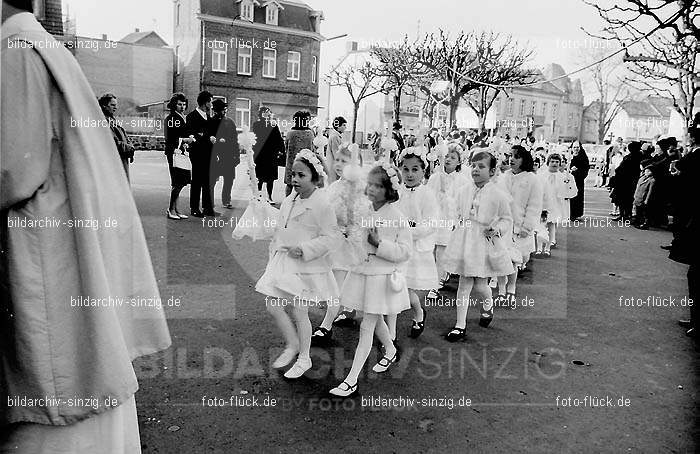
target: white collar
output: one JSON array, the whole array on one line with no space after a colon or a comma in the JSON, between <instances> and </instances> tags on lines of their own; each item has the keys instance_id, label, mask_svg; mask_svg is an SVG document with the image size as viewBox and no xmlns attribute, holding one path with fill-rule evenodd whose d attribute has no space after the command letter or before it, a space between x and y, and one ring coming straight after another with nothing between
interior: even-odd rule
<instances>
[{"instance_id":1,"label":"white collar","mask_svg":"<svg viewBox=\"0 0 700 454\"><path fill-rule=\"evenodd\" d=\"M202 110L198 107L195 109L203 118L203 119L207 120L208 118L208 116L206 112Z\"/></svg>"},{"instance_id":2,"label":"white collar","mask_svg":"<svg viewBox=\"0 0 700 454\"><path fill-rule=\"evenodd\" d=\"M1 38L3 41L15 34L25 31L41 31L45 32L45 30L37 20L33 14L28 12L21 12L23 13L18 13L10 17L4 22L2 24Z\"/></svg>"}]
</instances>

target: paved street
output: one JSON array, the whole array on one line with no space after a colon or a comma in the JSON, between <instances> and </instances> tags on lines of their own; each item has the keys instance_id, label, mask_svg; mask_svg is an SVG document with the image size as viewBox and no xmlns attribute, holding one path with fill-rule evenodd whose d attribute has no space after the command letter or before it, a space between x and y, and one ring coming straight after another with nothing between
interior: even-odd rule
<instances>
[{"instance_id":1,"label":"paved street","mask_svg":"<svg viewBox=\"0 0 700 454\"><path fill-rule=\"evenodd\" d=\"M698 364L697 348L675 321L688 315L681 301L686 292L686 267L670 261L658 246L671 241L668 231L642 231L605 222L610 207L605 189L586 190L586 223L560 230L558 245L550 259L534 259L531 275L518 283L519 308L498 308L491 328L478 327L478 310L471 308L467 327L468 341L450 345L441 336L454 325L454 307L448 307L456 292L445 292L436 305L427 308L426 332L417 340L406 338L411 316L406 312L399 317L399 339L405 353L398 366L383 377L370 371L378 356L373 351L359 383L360 396L347 400L330 399L326 392L342 380L350 367L357 339L357 328L334 328L334 346L312 350L313 369L298 381L287 381L269 366L284 344L266 311L264 297L252 289L267 263L267 242L232 241L230 219L241 215L247 200L245 172L239 172L234 191L236 209L226 210L215 226L197 218L170 222L165 216L169 192L168 168L162 153L138 153L132 168L132 187L145 230L174 344L168 351L135 362L141 388L136 396L144 452L336 452L341 446L347 452L651 452L697 452ZM189 190L184 189L179 211L188 214ZM320 309L311 313L314 326L322 319ZM278 182L275 199L281 200L282 185ZM379 398L397 398L390 403Z\"/></svg>"}]
</instances>

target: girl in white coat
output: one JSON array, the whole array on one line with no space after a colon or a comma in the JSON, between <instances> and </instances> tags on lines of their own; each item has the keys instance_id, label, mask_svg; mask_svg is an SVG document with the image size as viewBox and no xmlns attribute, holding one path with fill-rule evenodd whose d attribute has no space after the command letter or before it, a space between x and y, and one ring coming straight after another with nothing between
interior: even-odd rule
<instances>
[{"instance_id":1,"label":"girl in white coat","mask_svg":"<svg viewBox=\"0 0 700 454\"><path fill-rule=\"evenodd\" d=\"M513 237L521 258L521 269L525 270L531 254L535 249L534 230L537 226L542 216L543 193L541 181L534 172L534 163L532 155L523 147L517 145L512 147L510 176L503 179L505 189L511 198L511 210L513 218ZM515 304L515 298L516 284L518 275L517 271L505 276L498 276L498 293L496 305L511 306Z\"/></svg>"},{"instance_id":2,"label":"girl in white coat","mask_svg":"<svg viewBox=\"0 0 700 454\"><path fill-rule=\"evenodd\" d=\"M295 192L286 197L281 206L277 230L270 246L270 259L264 273L254 288L265 296L267 308L286 340L286 348L273 364L274 368L283 368L297 358L293 366L283 375L287 378L299 378L312 366L310 355L311 325L308 315L309 305L325 301L331 304L338 301L339 290L331 270L331 262L328 254L339 242L341 237L335 216L327 216L332 210L318 188L324 177L323 165L313 152L304 148L297 155L292 168L292 186ZM296 322L296 329L284 308L291 304Z\"/></svg>"},{"instance_id":3,"label":"girl in white coat","mask_svg":"<svg viewBox=\"0 0 700 454\"><path fill-rule=\"evenodd\" d=\"M407 221L393 203L398 200L400 184L397 170L385 163L372 169L368 175L366 193L372 204L372 213L362 224L368 226L363 261L348 273L341 291L341 302L345 307L363 311L364 316L360 326L360 336L350 371L342 383L329 392L334 395L346 397L356 392L359 376L372 348L373 337L375 333L384 348L384 355L373 368L374 372L381 373L387 371L399 358L399 352L383 316L391 316L395 318L397 314L409 308L408 292L405 279L406 265L411 253L411 235L407 225Z\"/></svg>"}]
</instances>

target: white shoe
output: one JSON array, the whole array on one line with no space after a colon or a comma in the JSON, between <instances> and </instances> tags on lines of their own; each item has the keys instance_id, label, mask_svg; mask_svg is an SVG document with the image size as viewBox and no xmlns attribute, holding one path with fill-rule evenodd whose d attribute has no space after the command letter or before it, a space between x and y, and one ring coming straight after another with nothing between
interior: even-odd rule
<instances>
[{"instance_id":1,"label":"white shoe","mask_svg":"<svg viewBox=\"0 0 700 454\"><path fill-rule=\"evenodd\" d=\"M344 381L341 384L334 388L329 391L330 394L341 397L347 397L355 393L357 390L358 384L351 385Z\"/></svg>"},{"instance_id":2,"label":"white shoe","mask_svg":"<svg viewBox=\"0 0 700 454\"><path fill-rule=\"evenodd\" d=\"M284 375L284 377L290 379L295 379L300 377L307 371L312 367L312 363L311 359L304 360L298 359L293 365Z\"/></svg>"},{"instance_id":3,"label":"white shoe","mask_svg":"<svg viewBox=\"0 0 700 454\"><path fill-rule=\"evenodd\" d=\"M287 347L277 359L273 362L272 367L276 369L283 368L290 364L295 357L298 353L297 349Z\"/></svg>"}]
</instances>

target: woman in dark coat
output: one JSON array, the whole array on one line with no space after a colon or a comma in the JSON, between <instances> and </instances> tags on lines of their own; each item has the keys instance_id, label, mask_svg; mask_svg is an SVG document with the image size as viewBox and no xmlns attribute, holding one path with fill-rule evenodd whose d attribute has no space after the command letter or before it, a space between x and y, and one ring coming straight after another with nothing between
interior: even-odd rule
<instances>
[{"instance_id":1,"label":"woman in dark coat","mask_svg":"<svg viewBox=\"0 0 700 454\"><path fill-rule=\"evenodd\" d=\"M292 192L291 179L292 167L297 154L300 150L305 149L314 150L313 144L314 136L313 132L310 128L310 123L311 117L309 111L297 111L293 117L294 125L287 135L286 154L286 166L285 173L286 195L288 196Z\"/></svg>"},{"instance_id":2,"label":"woman in dark coat","mask_svg":"<svg viewBox=\"0 0 700 454\"><path fill-rule=\"evenodd\" d=\"M572 144L573 157L571 161L570 170L574 178L578 191L578 195L570 200L570 219L574 220L583 216L584 210L584 182L589 172L590 168L589 160L583 148L580 143L577 141Z\"/></svg>"},{"instance_id":3,"label":"woman in dark coat","mask_svg":"<svg viewBox=\"0 0 700 454\"><path fill-rule=\"evenodd\" d=\"M272 119L271 110L265 106L261 106L258 115L258 120L252 125L252 131L256 136L256 142L253 148L253 155L256 166L255 171L258 182L258 190L261 190L265 182L268 195L268 202L272 203L272 197L274 182L278 177L279 156L283 155L284 151L284 142L277 124Z\"/></svg>"},{"instance_id":4,"label":"woman in dark coat","mask_svg":"<svg viewBox=\"0 0 700 454\"><path fill-rule=\"evenodd\" d=\"M637 141L632 141L627 147L629 152L623 159L620 164L615 170L615 174L610 180L610 185L612 189L610 196L612 202L620 208L619 214L616 220L623 219L627 220L632 218L632 209L635 191L640 175L640 164L642 159L641 142Z\"/></svg>"},{"instance_id":5,"label":"woman in dark coat","mask_svg":"<svg viewBox=\"0 0 700 454\"><path fill-rule=\"evenodd\" d=\"M173 167L173 156L176 151L181 153L181 148L186 149L188 143L192 141L188 137L184 114L188 104L187 99L182 93L174 93L167 106L171 113L166 117L164 129L165 141L165 154L167 159L171 182L172 187L169 206L166 214L169 219L186 219L188 216L178 213L177 204L181 190L191 182L191 175L189 170Z\"/></svg>"}]
</instances>

